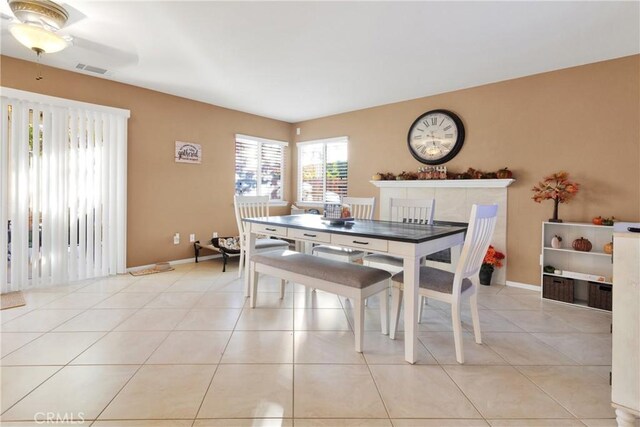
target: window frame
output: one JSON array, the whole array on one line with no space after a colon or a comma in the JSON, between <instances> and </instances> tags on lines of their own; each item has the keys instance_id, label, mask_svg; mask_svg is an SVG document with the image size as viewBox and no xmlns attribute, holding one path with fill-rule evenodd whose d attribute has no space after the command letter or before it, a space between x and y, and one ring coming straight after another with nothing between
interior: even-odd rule
<instances>
[{"instance_id":1,"label":"window frame","mask_svg":"<svg viewBox=\"0 0 640 427\"><path fill-rule=\"evenodd\" d=\"M289 144L288 142L241 134L235 134L234 147L234 195L237 194L235 187L237 181L235 177L236 173L237 163L236 147L238 142L247 143L257 143L257 156L256 179L256 194L260 195L260 189L262 185L262 149L264 144L274 145L278 145L282 147L282 153L280 165L281 171L281 197L278 199L269 199L270 206L287 205L288 203L285 199L284 194L286 186L285 184L286 166L286 148Z\"/></svg>"},{"instance_id":2,"label":"window frame","mask_svg":"<svg viewBox=\"0 0 640 427\"><path fill-rule=\"evenodd\" d=\"M297 150L297 178L296 205L304 207L323 207L326 202L327 184L326 180L327 152L327 146L331 144L342 143L346 144L347 148L347 177L348 175L349 158L348 151L349 136L341 136L339 137L335 137L313 140L299 142L296 144ZM302 164L301 159L303 147L313 145L319 145L322 144L323 148L324 173L323 176L323 202L318 202L302 201L302 191L303 187L302 174ZM347 179L347 187L348 185L348 177Z\"/></svg>"}]
</instances>

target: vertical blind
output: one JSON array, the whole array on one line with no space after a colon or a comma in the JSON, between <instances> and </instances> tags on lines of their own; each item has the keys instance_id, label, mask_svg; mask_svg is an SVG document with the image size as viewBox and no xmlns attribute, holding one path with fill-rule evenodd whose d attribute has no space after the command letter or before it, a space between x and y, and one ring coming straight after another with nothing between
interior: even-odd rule
<instances>
[{"instance_id":1,"label":"vertical blind","mask_svg":"<svg viewBox=\"0 0 640 427\"><path fill-rule=\"evenodd\" d=\"M347 195L348 179L348 137L339 137L328 139L298 143L298 201L310 203L340 202L342 197Z\"/></svg>"},{"instance_id":2,"label":"vertical blind","mask_svg":"<svg viewBox=\"0 0 640 427\"><path fill-rule=\"evenodd\" d=\"M126 272L126 160L128 111L70 101L2 88L1 109L0 189L2 204L0 218L3 229L0 245L0 277L3 292Z\"/></svg>"},{"instance_id":3,"label":"vertical blind","mask_svg":"<svg viewBox=\"0 0 640 427\"><path fill-rule=\"evenodd\" d=\"M287 142L271 140L243 135L236 135L236 142L235 151L236 155L235 172L235 194L251 196L251 195L270 196L270 200L277 201L283 201L284 152Z\"/></svg>"}]
</instances>

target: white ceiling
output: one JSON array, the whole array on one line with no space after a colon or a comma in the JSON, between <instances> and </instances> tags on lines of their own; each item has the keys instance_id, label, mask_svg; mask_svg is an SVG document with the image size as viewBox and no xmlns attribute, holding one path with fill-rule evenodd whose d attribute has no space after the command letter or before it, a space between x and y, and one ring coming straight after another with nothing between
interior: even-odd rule
<instances>
[{"instance_id":1,"label":"white ceiling","mask_svg":"<svg viewBox=\"0 0 640 427\"><path fill-rule=\"evenodd\" d=\"M61 32L76 37L75 45L62 52L45 56L42 63L71 70L79 62L109 69L111 74L106 78L251 113L292 122L375 106L538 73L640 53L640 2L339 2L70 1L71 23ZM17 43L6 31L8 21L3 20L2 54L34 61L34 54ZM0 0L0 11L10 14L5 0Z\"/></svg>"}]
</instances>

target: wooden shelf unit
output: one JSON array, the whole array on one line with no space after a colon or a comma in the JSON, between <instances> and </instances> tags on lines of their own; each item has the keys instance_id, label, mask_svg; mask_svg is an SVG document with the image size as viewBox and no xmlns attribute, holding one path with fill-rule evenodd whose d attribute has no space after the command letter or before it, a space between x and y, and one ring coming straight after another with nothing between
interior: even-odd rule
<instances>
[{"instance_id":1,"label":"wooden shelf unit","mask_svg":"<svg viewBox=\"0 0 640 427\"><path fill-rule=\"evenodd\" d=\"M612 265L613 255L604 253L603 248L606 243L613 242L613 227L596 225L589 223L566 222L562 223L542 222L542 237L540 261L541 273L540 279L541 287L541 298L543 298L543 280L545 275L557 277L569 278L574 281L574 305L588 307L589 286L604 285L612 285L613 263ZM581 237L588 239L592 244L592 250L588 252L576 251L572 247L573 240ZM577 279L563 273L566 271L606 277L603 281ZM551 248L551 240L555 235L562 237L561 248ZM550 273L545 273L544 268L547 264L562 272L560 274ZM556 301L546 298L551 301Z\"/></svg>"}]
</instances>

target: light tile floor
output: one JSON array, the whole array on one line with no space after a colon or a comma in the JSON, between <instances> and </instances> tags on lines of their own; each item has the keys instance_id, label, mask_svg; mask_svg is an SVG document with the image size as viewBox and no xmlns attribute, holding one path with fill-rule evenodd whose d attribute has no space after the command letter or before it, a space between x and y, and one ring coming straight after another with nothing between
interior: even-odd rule
<instances>
[{"instance_id":1,"label":"light tile floor","mask_svg":"<svg viewBox=\"0 0 640 427\"><path fill-rule=\"evenodd\" d=\"M413 366L404 363L402 331L395 342L380 334L377 300L372 298L366 312L364 354L353 351L353 313L350 301L322 292L312 293L297 285L289 285L284 300L278 298L279 281L267 279L260 290L257 309L248 308L233 264L223 275L220 260L178 266L174 271L145 277L121 276L25 292L28 306L1 312L1 419L4 426L38 425L46 413L79 421L72 425L121 427L164 426L413 426L615 426L608 381L611 359L610 314L540 300L536 292L499 286L481 287L479 300L484 345L474 344L467 306L462 314L466 365L456 364L448 306L429 301L419 328L420 362Z\"/></svg>"}]
</instances>

